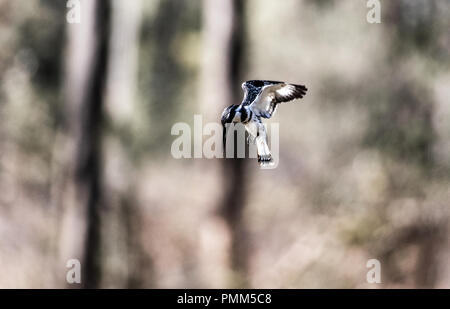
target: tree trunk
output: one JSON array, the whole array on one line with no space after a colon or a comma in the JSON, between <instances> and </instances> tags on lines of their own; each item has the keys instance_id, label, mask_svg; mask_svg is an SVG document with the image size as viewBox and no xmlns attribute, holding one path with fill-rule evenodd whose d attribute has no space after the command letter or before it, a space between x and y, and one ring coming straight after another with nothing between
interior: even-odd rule
<instances>
[{"instance_id":1,"label":"tree trunk","mask_svg":"<svg viewBox=\"0 0 450 309\"><path fill-rule=\"evenodd\" d=\"M202 93L203 97L203 108L207 121L218 121L222 111L226 106L240 103L242 96L240 86L242 82L240 75L242 66L244 22L243 17L243 1L235 0L204 0L204 43L205 53L203 67ZM219 202L219 214L225 222L228 230L230 241L231 266L238 278L238 282L234 281L233 285L241 286L243 281L239 279L244 278L247 268L247 249L246 234L242 217L242 211L246 202L246 176L244 159L222 159L223 195Z\"/></svg>"},{"instance_id":2,"label":"tree trunk","mask_svg":"<svg viewBox=\"0 0 450 309\"><path fill-rule=\"evenodd\" d=\"M110 47L107 84L106 88L105 114L108 119L108 131L103 140L105 172L104 181L104 202L108 209L103 215L104 249L109 261L103 268L102 282L105 287L124 288L140 288L151 284L151 279L147 279L150 272L149 260L142 247L141 236L141 210L136 199L137 167L130 150L133 140L125 140L120 132L128 132L127 136L132 136L133 128L137 110L137 98L138 54L142 15L142 0L127 2L120 0L112 0Z\"/></svg>"},{"instance_id":3,"label":"tree trunk","mask_svg":"<svg viewBox=\"0 0 450 309\"><path fill-rule=\"evenodd\" d=\"M110 10L109 1L95 0L81 1L82 14L81 23L68 25L67 42L67 53L65 93L64 168L64 181L59 202L62 212L60 232L60 257L63 268L68 259L78 259L81 263L81 287L90 288L98 287L100 282L100 240L101 222L99 213L101 202L101 135L103 96L106 77L108 53L109 21Z\"/></svg>"}]
</instances>

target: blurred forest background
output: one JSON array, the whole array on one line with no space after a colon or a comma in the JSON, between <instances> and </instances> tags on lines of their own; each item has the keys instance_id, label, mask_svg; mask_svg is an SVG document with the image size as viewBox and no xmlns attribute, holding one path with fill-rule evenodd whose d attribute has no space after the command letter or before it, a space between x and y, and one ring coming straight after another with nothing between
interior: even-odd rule
<instances>
[{"instance_id":1,"label":"blurred forest background","mask_svg":"<svg viewBox=\"0 0 450 309\"><path fill-rule=\"evenodd\" d=\"M450 179L450 2L446 0L381 0L381 24L368 24L366 1L308 0L148 0L81 1L81 24L67 24L67 1L41 0L0 1L0 288L78 287L66 284L66 260L77 257L82 263L82 287L193 288L377 288L410 287L450 288L450 233L449 229ZM179 121L193 125L194 114L202 114L204 123L218 121L223 107L241 101L241 82L250 79L271 79L306 84L310 90L303 100L283 105L271 121L280 123L280 163L275 170L260 170L255 160L174 159L170 154L172 125ZM375 257L381 262L381 285L366 283L367 260Z\"/></svg>"}]
</instances>

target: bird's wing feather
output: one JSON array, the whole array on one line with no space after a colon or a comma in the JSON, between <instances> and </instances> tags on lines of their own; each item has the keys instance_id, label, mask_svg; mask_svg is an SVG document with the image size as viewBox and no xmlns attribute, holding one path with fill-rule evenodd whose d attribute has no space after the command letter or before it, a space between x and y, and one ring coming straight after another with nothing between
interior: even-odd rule
<instances>
[{"instance_id":1,"label":"bird's wing feather","mask_svg":"<svg viewBox=\"0 0 450 309\"><path fill-rule=\"evenodd\" d=\"M265 86L271 85L282 84L283 82L276 81L260 80L250 80L248 81L247 81L242 84L242 88L244 91L244 97L242 103L243 106L247 106L251 104L257 97Z\"/></svg>"},{"instance_id":2,"label":"bird's wing feather","mask_svg":"<svg viewBox=\"0 0 450 309\"><path fill-rule=\"evenodd\" d=\"M291 101L298 98L302 98L306 94L307 88L302 85L298 85L282 83L275 84L270 84L262 87L259 93L256 97L251 104L252 110L258 114L256 115L266 118L270 118L274 113L278 104L284 102Z\"/></svg>"}]
</instances>

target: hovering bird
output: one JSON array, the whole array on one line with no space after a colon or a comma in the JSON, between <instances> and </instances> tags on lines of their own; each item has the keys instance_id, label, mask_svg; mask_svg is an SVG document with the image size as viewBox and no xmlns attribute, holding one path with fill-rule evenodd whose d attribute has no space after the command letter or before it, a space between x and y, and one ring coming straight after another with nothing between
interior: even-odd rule
<instances>
[{"instance_id":1,"label":"hovering bird","mask_svg":"<svg viewBox=\"0 0 450 309\"><path fill-rule=\"evenodd\" d=\"M242 123L249 134L249 142L256 143L258 159L261 166L269 165L274 162L268 146L266 130L262 122L261 118L271 118L275 113L279 103L288 102L302 97L306 94L307 88L303 85L288 84L284 82L261 80L251 80L243 83L242 88L244 91L244 97L241 105L232 105L224 109L221 119L223 130L223 145L225 150L226 142L226 124L233 123Z\"/></svg>"}]
</instances>

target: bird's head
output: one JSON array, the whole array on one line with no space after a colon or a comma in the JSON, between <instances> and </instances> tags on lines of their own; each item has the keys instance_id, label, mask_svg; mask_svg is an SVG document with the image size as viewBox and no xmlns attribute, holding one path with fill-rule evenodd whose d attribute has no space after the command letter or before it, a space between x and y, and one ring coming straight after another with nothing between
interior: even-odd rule
<instances>
[{"instance_id":1,"label":"bird's head","mask_svg":"<svg viewBox=\"0 0 450 309\"><path fill-rule=\"evenodd\" d=\"M241 121L241 113L238 111L239 105L232 105L226 108L225 108L222 114L221 121L223 126L224 126L228 123L236 123Z\"/></svg>"}]
</instances>

